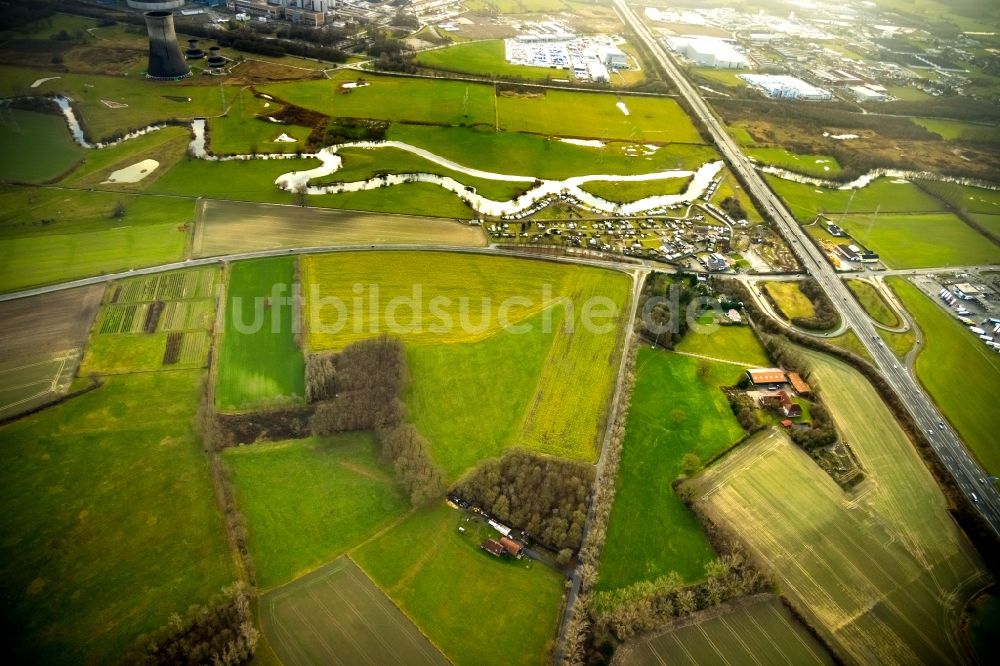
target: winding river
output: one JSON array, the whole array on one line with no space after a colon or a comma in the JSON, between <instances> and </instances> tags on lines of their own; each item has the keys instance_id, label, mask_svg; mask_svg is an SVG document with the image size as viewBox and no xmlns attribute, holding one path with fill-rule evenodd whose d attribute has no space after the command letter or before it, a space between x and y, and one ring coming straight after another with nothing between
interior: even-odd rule
<instances>
[{"instance_id":1,"label":"winding river","mask_svg":"<svg viewBox=\"0 0 1000 666\"><path fill-rule=\"evenodd\" d=\"M672 170L633 175L593 174L573 177L562 180L543 180L530 177L491 172L468 167L411 144L397 141L357 142L329 146L314 153L288 153L217 156L208 152L206 141L206 118L191 121L192 138L188 151L196 158L213 161L295 159L317 159L321 164L311 169L284 173L275 180L276 187L291 192L300 191L310 195L366 191L413 182L430 183L452 192L480 214L493 217L520 217L557 198L569 199L584 207L600 213L631 215L660 212L675 206L692 202L699 198L718 176L725 164L720 160L707 162L694 171ZM521 195L511 200L499 201L480 195L475 189L450 177L426 172L382 175L363 180L325 185L311 185L313 181L333 175L342 168L343 158L337 153L346 148L369 150L391 148L407 151L443 168L478 179L502 182L534 184ZM761 172L789 180L824 188L843 190L863 188L880 177L935 180L995 190L1000 189L998 185L976 180L943 176L934 173L879 168L846 183L811 177L767 165L757 167ZM691 178L685 192L669 195L656 195L625 203L612 202L587 192L581 186L591 182L643 182L679 178ZM108 148L164 128L166 124L158 123L129 133L115 140L93 143L87 141L69 98L58 96L52 98L58 106L75 141L84 148L95 149Z\"/></svg>"}]
</instances>

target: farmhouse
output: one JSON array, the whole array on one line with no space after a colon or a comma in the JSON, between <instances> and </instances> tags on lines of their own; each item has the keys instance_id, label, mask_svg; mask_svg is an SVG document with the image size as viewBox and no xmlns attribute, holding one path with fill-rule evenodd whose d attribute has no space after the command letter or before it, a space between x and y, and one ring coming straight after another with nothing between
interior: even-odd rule
<instances>
[{"instance_id":1,"label":"farmhouse","mask_svg":"<svg viewBox=\"0 0 1000 666\"><path fill-rule=\"evenodd\" d=\"M522 545L506 537L501 537L499 542L503 547L507 553L515 557L520 557L522 550Z\"/></svg>"},{"instance_id":2,"label":"farmhouse","mask_svg":"<svg viewBox=\"0 0 1000 666\"><path fill-rule=\"evenodd\" d=\"M755 386L773 384L785 384L787 380L785 372L779 368L757 368L747 370L747 376L751 383Z\"/></svg>"},{"instance_id":3,"label":"farmhouse","mask_svg":"<svg viewBox=\"0 0 1000 666\"><path fill-rule=\"evenodd\" d=\"M767 409L774 409L778 411L784 416L790 418L798 417L802 415L802 409L800 405L793 402L786 391L781 391L776 394L760 396L759 401L760 406Z\"/></svg>"},{"instance_id":4,"label":"farmhouse","mask_svg":"<svg viewBox=\"0 0 1000 666\"><path fill-rule=\"evenodd\" d=\"M481 544L481 548L492 555L499 558L506 552L504 548L498 541L491 539L489 539Z\"/></svg>"}]
</instances>

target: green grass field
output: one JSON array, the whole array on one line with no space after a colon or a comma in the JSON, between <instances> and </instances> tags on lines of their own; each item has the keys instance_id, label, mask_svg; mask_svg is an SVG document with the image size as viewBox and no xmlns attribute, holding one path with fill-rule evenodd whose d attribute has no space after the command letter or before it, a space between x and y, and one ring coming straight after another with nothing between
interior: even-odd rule
<instances>
[{"instance_id":1,"label":"green grass field","mask_svg":"<svg viewBox=\"0 0 1000 666\"><path fill-rule=\"evenodd\" d=\"M179 260L183 254L194 211L193 201L96 192L12 187L0 191L0 290L5 291ZM113 219L112 214L118 201L126 206L123 219Z\"/></svg>"},{"instance_id":2,"label":"green grass field","mask_svg":"<svg viewBox=\"0 0 1000 666\"><path fill-rule=\"evenodd\" d=\"M777 305L780 312L785 318L790 320L797 317L808 318L815 315L815 309L812 303L801 290L798 284L794 282L764 282L763 287Z\"/></svg>"},{"instance_id":3,"label":"green grass field","mask_svg":"<svg viewBox=\"0 0 1000 666\"><path fill-rule=\"evenodd\" d=\"M531 183L517 183L478 178L441 166L405 150L388 147L380 147L376 149L344 148L339 153L343 159L343 167L329 177L317 179L316 184L331 184L366 180L381 174L433 173L451 178L466 185L474 187L478 193L496 200L505 200L512 199L529 187ZM463 161L469 161L467 156Z\"/></svg>"},{"instance_id":4,"label":"green grass field","mask_svg":"<svg viewBox=\"0 0 1000 666\"><path fill-rule=\"evenodd\" d=\"M243 154L252 152L271 153L294 152L298 149L303 149L312 128L295 125L276 124L255 117L277 112L281 107L273 102L255 97L249 89L242 88L237 91L227 91L227 102L230 106L229 112L226 116L210 119L209 124L209 150L216 154ZM276 142L275 138L284 133L298 141L296 142Z\"/></svg>"},{"instance_id":5,"label":"green grass field","mask_svg":"<svg viewBox=\"0 0 1000 666\"><path fill-rule=\"evenodd\" d=\"M896 183L886 178L880 178L860 190L832 190L782 179L775 176L764 175L771 189L781 196L795 217L802 222L810 222L819 214L839 215L846 212L855 213L880 211L880 214L898 212L914 213L935 212L944 210L943 204L911 183L905 182Z\"/></svg>"},{"instance_id":6,"label":"green grass field","mask_svg":"<svg viewBox=\"0 0 1000 666\"><path fill-rule=\"evenodd\" d=\"M834 157L827 155L801 155L782 148L767 148L759 147L746 150L747 154L761 163L778 167L813 177L831 179L837 177L841 171L840 165Z\"/></svg>"},{"instance_id":7,"label":"green grass field","mask_svg":"<svg viewBox=\"0 0 1000 666\"><path fill-rule=\"evenodd\" d=\"M995 125L983 125L953 120L925 118L914 118L913 122L936 133L944 139L951 140L982 142L1000 142L1000 129Z\"/></svg>"},{"instance_id":8,"label":"green grass field","mask_svg":"<svg viewBox=\"0 0 1000 666\"><path fill-rule=\"evenodd\" d=\"M695 516L674 493L671 484L681 473L681 461L686 454L693 453L706 462L739 440L743 433L719 387L736 383L742 371L738 366L711 362L644 348L639 351L636 383L633 393L617 482L617 490L599 570L598 589L610 590L677 571L685 581L692 582L704 577L704 567L716 557Z\"/></svg>"},{"instance_id":9,"label":"green grass field","mask_svg":"<svg viewBox=\"0 0 1000 666\"><path fill-rule=\"evenodd\" d=\"M1000 248L995 244L951 213L921 214L875 214L836 216L835 221L865 246L877 252L884 263L893 268L914 268L997 263L1000 259Z\"/></svg>"},{"instance_id":10,"label":"green grass field","mask_svg":"<svg viewBox=\"0 0 1000 666\"><path fill-rule=\"evenodd\" d=\"M1000 215L1000 191L993 190L937 181L921 181L921 186L930 192L963 212Z\"/></svg>"},{"instance_id":11,"label":"green grass field","mask_svg":"<svg viewBox=\"0 0 1000 666\"><path fill-rule=\"evenodd\" d=\"M880 330L878 332L885 343L893 352L899 358L903 360L913 347L916 341L915 332L911 330L899 333Z\"/></svg>"},{"instance_id":12,"label":"green grass field","mask_svg":"<svg viewBox=\"0 0 1000 666\"><path fill-rule=\"evenodd\" d=\"M314 350L342 348L350 343L386 332L401 336L409 345L435 344L483 340L504 328L504 321L513 326L552 306L557 299L570 296L576 289L576 281L593 282L595 277L605 277L617 287L622 284L614 273L586 268L568 267L548 262L455 253L431 253L415 251L379 253L344 253L303 257L301 269L309 347ZM418 317L414 317L413 309L402 304L388 311L391 300L406 297L419 299ZM335 298L347 307L342 316L338 308L315 299ZM356 308L353 299L361 295L363 307ZM356 293L354 285L362 285L362 293ZM435 266L433 274L427 271L428 264ZM528 303L515 300L522 297L532 301ZM374 319L370 306L376 303Z\"/></svg>"},{"instance_id":13,"label":"green grass field","mask_svg":"<svg viewBox=\"0 0 1000 666\"><path fill-rule=\"evenodd\" d=\"M516 259L470 255L394 252L381 254L341 254L304 258L302 268L310 349L336 349L383 332L400 336L407 345L412 379L407 401L419 430L430 439L434 458L453 479L484 457L500 455L507 446L522 445L543 452L593 461L617 370L620 318L628 297L627 278L609 271ZM593 318L600 328L583 326L584 307L590 298L602 299L620 314L609 319ZM400 298L413 299L416 293L420 318ZM371 317L371 306L376 300L377 285L377 319ZM429 261L436 267L432 276L425 271ZM401 305L390 312L389 303L396 299ZM575 323L573 332L565 330L568 320ZM343 304L343 312L328 299L334 299ZM561 299L569 299L573 310L561 303Z\"/></svg>"},{"instance_id":14,"label":"green grass field","mask_svg":"<svg viewBox=\"0 0 1000 666\"><path fill-rule=\"evenodd\" d=\"M370 433L352 433L329 438L315 438L231 448L224 451L224 461L236 492L237 502L248 523L250 550L260 588L269 589L295 578L357 545L389 521L405 513L410 506L396 483L392 468L379 463L376 443Z\"/></svg>"},{"instance_id":15,"label":"green grass field","mask_svg":"<svg viewBox=\"0 0 1000 666\"><path fill-rule=\"evenodd\" d=\"M257 405L299 402L304 398L304 362L302 352L296 344L292 307L288 300L292 292L294 256L233 263L230 275L216 386L216 405L222 410L245 410Z\"/></svg>"},{"instance_id":16,"label":"green grass field","mask_svg":"<svg viewBox=\"0 0 1000 666\"><path fill-rule=\"evenodd\" d=\"M456 479L484 458L499 457L507 447L518 443L520 419L537 390L551 340L541 332L541 314L529 320L535 330L532 334L520 335L501 331L480 342L413 346L408 351L409 370L412 379L406 399L408 409L418 430L432 443L432 455L450 479ZM472 385L478 386L475 391L468 391Z\"/></svg>"},{"instance_id":17,"label":"green grass field","mask_svg":"<svg viewBox=\"0 0 1000 666\"><path fill-rule=\"evenodd\" d=\"M765 350L751 328L747 326L719 326L713 330L707 331L703 334L698 331L690 330L675 347L677 351L691 354L695 354L742 363L748 367L768 367L770 363Z\"/></svg>"},{"instance_id":18,"label":"green grass field","mask_svg":"<svg viewBox=\"0 0 1000 666\"><path fill-rule=\"evenodd\" d=\"M557 139L519 132L499 132L491 127L442 127L394 123L389 129L387 138L412 144L468 167L500 173L550 179L560 179L594 173L620 175L640 174L673 169L695 170L706 162L719 159L717 152L710 146L695 144L670 144L658 147L654 152L628 141L612 141L599 148L569 144ZM429 170L441 174L440 166ZM468 175L460 178L464 183Z\"/></svg>"},{"instance_id":19,"label":"green grass field","mask_svg":"<svg viewBox=\"0 0 1000 666\"><path fill-rule=\"evenodd\" d=\"M961 324L911 284L899 278L887 278L888 282L924 333L924 345L917 357L915 367L918 378L983 466L992 474L1000 474L1000 449L996 444L993 395L1000 379L1000 356L988 348Z\"/></svg>"},{"instance_id":20,"label":"green grass field","mask_svg":"<svg viewBox=\"0 0 1000 666\"><path fill-rule=\"evenodd\" d=\"M84 150L79 166L66 178L59 183L73 187L120 192L134 192L145 191L161 176L185 156L190 142L190 134L188 128L171 126L158 131L129 140L119 145L98 150ZM104 183L113 171L128 167L146 159L153 159L160 165L137 183Z\"/></svg>"},{"instance_id":21,"label":"green grass field","mask_svg":"<svg viewBox=\"0 0 1000 666\"><path fill-rule=\"evenodd\" d=\"M498 646L517 646L503 653L504 664L547 664L563 597L563 577L537 562L496 559L479 548L480 541L457 531L463 514L441 505L433 508L420 510L378 539L351 553L351 557L454 664L463 665L490 663L496 659Z\"/></svg>"},{"instance_id":22,"label":"green grass field","mask_svg":"<svg viewBox=\"0 0 1000 666\"><path fill-rule=\"evenodd\" d=\"M257 86L260 91L294 104L330 115L348 117L439 124L495 124L495 118L492 85L439 80L404 78L341 70L328 79L279 83ZM360 75L370 85L343 92L340 86L344 83L356 81Z\"/></svg>"},{"instance_id":23,"label":"green grass field","mask_svg":"<svg viewBox=\"0 0 1000 666\"><path fill-rule=\"evenodd\" d=\"M504 41L499 39L471 42L423 52L417 55L416 63L422 67L462 73L494 77L499 76L512 76L530 80L543 80L548 76L554 75L559 78L564 72L552 69L510 64L505 59Z\"/></svg>"},{"instance_id":24,"label":"green grass field","mask_svg":"<svg viewBox=\"0 0 1000 666\"><path fill-rule=\"evenodd\" d=\"M763 219L752 200L740 184L738 180L735 176L727 167L721 171L722 179L712 198L711 202L718 205L728 197L735 197L747 215L747 219L752 223L761 223Z\"/></svg>"},{"instance_id":25,"label":"green grass field","mask_svg":"<svg viewBox=\"0 0 1000 666\"><path fill-rule=\"evenodd\" d=\"M849 279L845 282L870 317L875 321L889 327L899 327L902 323L899 316L889 305L875 286L868 281L857 279Z\"/></svg>"},{"instance_id":26,"label":"green grass field","mask_svg":"<svg viewBox=\"0 0 1000 666\"><path fill-rule=\"evenodd\" d=\"M147 80L141 77L105 76L89 73L74 73L28 69L3 65L0 70L0 93L6 96L33 93L64 93L71 97L83 118L89 140L99 140L129 129L136 129L172 118L184 120L218 115L224 109L216 80L203 82L198 77L179 82L159 82ZM29 89L30 84L38 78L53 76L60 78L45 83L36 89ZM121 108L110 108L101 101L105 100L128 105ZM176 101L170 98L176 98L191 101Z\"/></svg>"},{"instance_id":27,"label":"green grass field","mask_svg":"<svg viewBox=\"0 0 1000 666\"><path fill-rule=\"evenodd\" d=\"M73 664L119 662L138 635L164 625L172 613L183 613L190 604L205 602L236 576L200 442L190 429L198 403L202 374L199 370L110 377L102 388L0 428L4 471L0 477L1 531L5 535L0 547L0 569L8 629L19 637L11 646L14 659Z\"/></svg>"},{"instance_id":28,"label":"green grass field","mask_svg":"<svg viewBox=\"0 0 1000 666\"><path fill-rule=\"evenodd\" d=\"M274 182L280 175L292 171L312 169L320 164L315 159L302 159L213 162L185 157L166 172L147 189L148 193L190 196L201 196L208 198L286 204L294 203L294 194L277 189ZM309 205L319 205L316 201L319 197L310 197Z\"/></svg>"},{"instance_id":29,"label":"green grass field","mask_svg":"<svg viewBox=\"0 0 1000 666\"><path fill-rule=\"evenodd\" d=\"M431 183L404 183L395 186L366 191L312 196L309 200L310 205L350 210L383 213L406 214L467 220L477 217L476 213L451 192Z\"/></svg>"},{"instance_id":30,"label":"green grass field","mask_svg":"<svg viewBox=\"0 0 1000 666\"><path fill-rule=\"evenodd\" d=\"M340 558L327 566L266 595L261 600L261 625L266 639L284 666L303 666L316 663L369 664L399 663L412 664L446 665L448 661L378 587L348 558Z\"/></svg>"},{"instance_id":31,"label":"green grass field","mask_svg":"<svg viewBox=\"0 0 1000 666\"><path fill-rule=\"evenodd\" d=\"M708 80L709 86L719 84L725 86L742 88L747 86L746 82L738 77L739 72L730 70L723 70L707 68L694 68L693 71L696 76Z\"/></svg>"},{"instance_id":32,"label":"green grass field","mask_svg":"<svg viewBox=\"0 0 1000 666\"><path fill-rule=\"evenodd\" d=\"M74 143L61 116L6 108L0 114L0 180L38 183L53 180L68 172L81 158L84 151Z\"/></svg>"},{"instance_id":33,"label":"green grass field","mask_svg":"<svg viewBox=\"0 0 1000 666\"><path fill-rule=\"evenodd\" d=\"M863 359L873 363L874 361L866 348L862 343L860 339L852 329L848 329L846 332L838 336L825 338L826 342L831 345L853 353Z\"/></svg>"},{"instance_id":34,"label":"green grass field","mask_svg":"<svg viewBox=\"0 0 1000 666\"><path fill-rule=\"evenodd\" d=\"M835 663L823 645L802 626L781 603L776 596L756 598L751 605L729 605L722 607L722 613L705 613L695 617L693 623L628 642L616 652L616 662L628 666L666 664L740 663L777 664L808 664L831 665Z\"/></svg>"},{"instance_id":35,"label":"green grass field","mask_svg":"<svg viewBox=\"0 0 1000 666\"><path fill-rule=\"evenodd\" d=\"M989 233L996 237L1000 237L1000 214L968 213L969 217L973 220Z\"/></svg>"},{"instance_id":36,"label":"green grass field","mask_svg":"<svg viewBox=\"0 0 1000 666\"><path fill-rule=\"evenodd\" d=\"M626 203L653 196L679 194L687 188L690 178L672 178L667 179L633 182L593 181L582 185L581 189L609 201L621 203Z\"/></svg>"},{"instance_id":37,"label":"green grass field","mask_svg":"<svg viewBox=\"0 0 1000 666\"><path fill-rule=\"evenodd\" d=\"M703 140L680 106L672 99L557 90L549 89L542 96L499 95L496 101L500 129L548 135L642 142L702 144ZM630 112L627 116L617 105L621 101Z\"/></svg>"}]
</instances>

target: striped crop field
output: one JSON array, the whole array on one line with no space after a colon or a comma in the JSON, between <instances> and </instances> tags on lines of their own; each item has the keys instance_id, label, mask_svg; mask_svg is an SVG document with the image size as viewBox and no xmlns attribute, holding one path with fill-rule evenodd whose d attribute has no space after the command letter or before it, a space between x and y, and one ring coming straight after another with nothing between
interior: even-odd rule
<instances>
[{"instance_id":1,"label":"striped crop field","mask_svg":"<svg viewBox=\"0 0 1000 666\"><path fill-rule=\"evenodd\" d=\"M847 494L800 449L792 445L783 432L766 432L707 470L697 482L697 501L707 516L740 536L758 559L767 565L791 601L846 659L857 662L904 663L954 663L961 657L955 649L957 625L953 620L965 603L989 578L971 546L950 517L945 499L915 450L869 383L857 372L841 363L811 352L807 354L836 425L857 456L868 478Z\"/></svg>"},{"instance_id":2,"label":"striped crop field","mask_svg":"<svg viewBox=\"0 0 1000 666\"><path fill-rule=\"evenodd\" d=\"M759 664L832 665L834 661L824 647L798 622L775 596L761 595L747 602L731 604L701 613L671 629L626 643L615 655L615 662L621 666L636 666L669 664L681 666L716 663L741 664Z\"/></svg>"},{"instance_id":3,"label":"striped crop field","mask_svg":"<svg viewBox=\"0 0 1000 666\"><path fill-rule=\"evenodd\" d=\"M261 625L270 645L286 666L297 666L311 664L382 664L447 665L448 660L365 574L348 558L341 558L320 569L264 596L260 605Z\"/></svg>"}]
</instances>

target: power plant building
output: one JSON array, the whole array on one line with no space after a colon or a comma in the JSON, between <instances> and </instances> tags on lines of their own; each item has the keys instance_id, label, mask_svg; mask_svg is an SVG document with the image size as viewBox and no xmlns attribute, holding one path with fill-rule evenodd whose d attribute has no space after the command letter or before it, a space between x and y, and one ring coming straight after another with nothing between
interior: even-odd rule
<instances>
[{"instance_id":1,"label":"power plant building","mask_svg":"<svg viewBox=\"0 0 1000 666\"><path fill-rule=\"evenodd\" d=\"M174 80L192 75L175 33L172 11L151 11L145 13L145 17L149 39L149 58L146 76L151 79L162 80Z\"/></svg>"},{"instance_id":2,"label":"power plant building","mask_svg":"<svg viewBox=\"0 0 1000 666\"><path fill-rule=\"evenodd\" d=\"M277 19L285 18L295 23L313 26L320 26L326 24L326 13L332 4L329 0L228 0L227 7L237 13L244 13L250 16Z\"/></svg>"}]
</instances>

